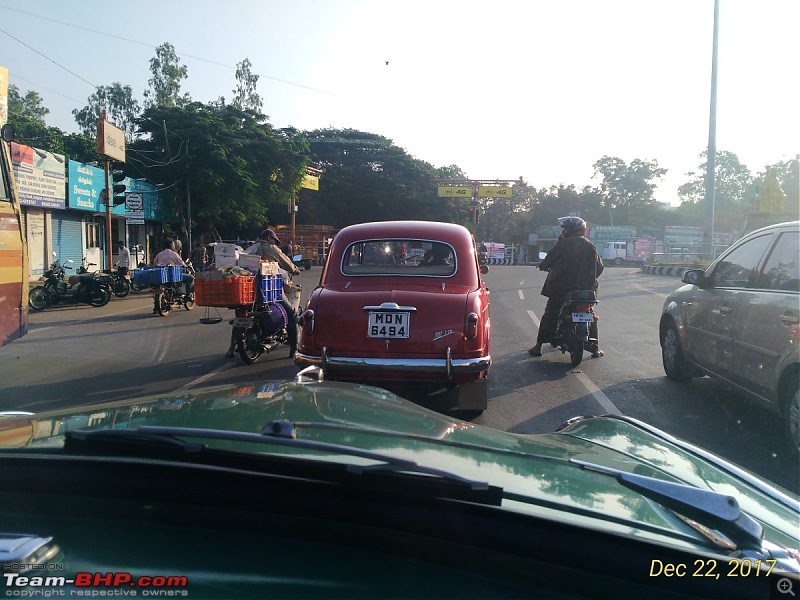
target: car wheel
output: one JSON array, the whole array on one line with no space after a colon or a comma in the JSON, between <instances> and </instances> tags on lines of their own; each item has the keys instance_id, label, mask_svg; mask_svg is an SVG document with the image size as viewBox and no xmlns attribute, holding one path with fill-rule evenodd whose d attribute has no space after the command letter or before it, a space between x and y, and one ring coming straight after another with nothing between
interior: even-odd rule
<instances>
[{"instance_id":1,"label":"car wheel","mask_svg":"<svg viewBox=\"0 0 800 600\"><path fill-rule=\"evenodd\" d=\"M662 328L660 343L662 350L662 361L664 370L667 376L674 380L681 381L690 379L694 373L694 369L690 366L685 358L680 339L676 326L671 323Z\"/></svg>"},{"instance_id":2,"label":"car wheel","mask_svg":"<svg viewBox=\"0 0 800 600\"><path fill-rule=\"evenodd\" d=\"M796 374L786 387L784 395L785 399L783 407L783 421L785 425L785 431L792 451L796 457L800 455L800 379Z\"/></svg>"}]
</instances>

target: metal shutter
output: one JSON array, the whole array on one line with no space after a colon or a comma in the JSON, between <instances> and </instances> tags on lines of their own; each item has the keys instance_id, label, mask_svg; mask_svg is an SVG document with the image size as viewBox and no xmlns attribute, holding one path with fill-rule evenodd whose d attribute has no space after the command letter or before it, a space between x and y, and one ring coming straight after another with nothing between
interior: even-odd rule
<instances>
[{"instance_id":1,"label":"metal shutter","mask_svg":"<svg viewBox=\"0 0 800 600\"><path fill-rule=\"evenodd\" d=\"M79 213L75 213L68 211L52 211L51 215L53 232L52 237L53 250L57 253L57 257L63 264L69 259L73 259L73 271L81 266L83 257L83 216Z\"/></svg>"}]
</instances>

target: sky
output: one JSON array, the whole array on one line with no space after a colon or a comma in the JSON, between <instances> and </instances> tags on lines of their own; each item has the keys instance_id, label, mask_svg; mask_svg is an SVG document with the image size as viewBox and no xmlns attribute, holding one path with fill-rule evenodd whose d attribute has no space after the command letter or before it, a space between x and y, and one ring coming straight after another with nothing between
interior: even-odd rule
<instances>
[{"instance_id":1,"label":"sky","mask_svg":"<svg viewBox=\"0 0 800 600\"><path fill-rule=\"evenodd\" d=\"M33 0L23 3L0 0L0 64L21 92L37 91L50 111L45 122L69 132L78 131L71 111L83 108L97 85L129 84L141 105L150 76L149 63L161 43L170 42L189 71L181 91L202 102L233 98L236 65L247 57L259 78L257 88L272 126L310 130L323 127L350 128L382 135L414 156L437 167L457 165L472 179L524 180L535 187L599 184L591 165L604 156L655 161L669 172L656 191L658 201L678 204L677 190L702 163L700 155L708 145L714 0L237 0L224 3L201 0ZM799 0L720 0L716 148L734 153L753 173L800 154Z\"/></svg>"}]
</instances>

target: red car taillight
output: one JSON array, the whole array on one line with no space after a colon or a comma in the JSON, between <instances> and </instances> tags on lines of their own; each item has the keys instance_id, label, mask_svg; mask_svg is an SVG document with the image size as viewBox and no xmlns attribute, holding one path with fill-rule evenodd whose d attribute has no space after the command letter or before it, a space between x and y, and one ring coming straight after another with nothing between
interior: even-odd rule
<instances>
[{"instance_id":1,"label":"red car taillight","mask_svg":"<svg viewBox=\"0 0 800 600\"><path fill-rule=\"evenodd\" d=\"M315 315L314 310L308 309L303 312L302 319L302 329L304 335L309 335L313 334L315 323Z\"/></svg>"},{"instance_id":2,"label":"red car taillight","mask_svg":"<svg viewBox=\"0 0 800 600\"><path fill-rule=\"evenodd\" d=\"M467 315L465 319L465 337L468 339L476 339L478 332L478 315L473 312Z\"/></svg>"}]
</instances>

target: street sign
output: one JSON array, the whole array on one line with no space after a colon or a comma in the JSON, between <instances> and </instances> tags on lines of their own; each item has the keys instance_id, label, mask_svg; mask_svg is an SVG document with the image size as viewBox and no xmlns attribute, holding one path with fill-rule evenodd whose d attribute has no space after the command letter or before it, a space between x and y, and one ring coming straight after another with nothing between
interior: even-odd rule
<instances>
[{"instance_id":1,"label":"street sign","mask_svg":"<svg viewBox=\"0 0 800 600\"><path fill-rule=\"evenodd\" d=\"M143 209L143 199L142 194L130 192L125 194L125 204L127 210L136 211Z\"/></svg>"},{"instance_id":2,"label":"street sign","mask_svg":"<svg viewBox=\"0 0 800 600\"><path fill-rule=\"evenodd\" d=\"M455 197L472 198L472 186L438 186L438 197Z\"/></svg>"},{"instance_id":3,"label":"street sign","mask_svg":"<svg viewBox=\"0 0 800 600\"><path fill-rule=\"evenodd\" d=\"M492 198L505 197L510 198L512 195L512 188L507 186L478 186L478 195L482 198Z\"/></svg>"},{"instance_id":4,"label":"street sign","mask_svg":"<svg viewBox=\"0 0 800 600\"><path fill-rule=\"evenodd\" d=\"M317 191L319 190L319 177L311 174L306 174L303 178L301 184L301 188L309 189Z\"/></svg>"}]
</instances>

